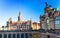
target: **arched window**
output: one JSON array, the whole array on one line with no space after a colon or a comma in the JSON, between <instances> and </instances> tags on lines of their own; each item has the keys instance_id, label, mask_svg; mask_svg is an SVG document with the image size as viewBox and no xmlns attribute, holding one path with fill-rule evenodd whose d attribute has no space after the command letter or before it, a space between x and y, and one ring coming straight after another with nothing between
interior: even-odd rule
<instances>
[{"instance_id":1,"label":"arched window","mask_svg":"<svg viewBox=\"0 0 60 38\"><path fill-rule=\"evenodd\" d=\"M50 29L50 19L48 18L47 17L46 24L47 29Z\"/></svg>"},{"instance_id":2,"label":"arched window","mask_svg":"<svg viewBox=\"0 0 60 38\"><path fill-rule=\"evenodd\" d=\"M60 16L56 16L58 17L55 17L55 29L60 29Z\"/></svg>"}]
</instances>

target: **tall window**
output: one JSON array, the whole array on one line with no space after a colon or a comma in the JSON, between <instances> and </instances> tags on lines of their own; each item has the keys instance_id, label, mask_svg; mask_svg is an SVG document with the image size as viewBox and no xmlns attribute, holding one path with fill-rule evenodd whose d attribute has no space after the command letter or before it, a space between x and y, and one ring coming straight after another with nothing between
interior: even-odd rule
<instances>
[{"instance_id":1,"label":"tall window","mask_svg":"<svg viewBox=\"0 0 60 38\"><path fill-rule=\"evenodd\" d=\"M50 29L50 22L49 18L47 18L46 23L47 30L48 29Z\"/></svg>"},{"instance_id":2,"label":"tall window","mask_svg":"<svg viewBox=\"0 0 60 38\"><path fill-rule=\"evenodd\" d=\"M59 17L55 17L55 29L60 29L60 17L58 16Z\"/></svg>"}]
</instances>

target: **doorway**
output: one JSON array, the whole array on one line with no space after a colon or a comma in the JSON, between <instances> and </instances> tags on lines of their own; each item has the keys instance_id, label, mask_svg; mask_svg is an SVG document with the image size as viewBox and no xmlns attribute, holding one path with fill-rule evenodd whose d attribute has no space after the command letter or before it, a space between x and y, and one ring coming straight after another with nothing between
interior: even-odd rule
<instances>
[{"instance_id":1,"label":"doorway","mask_svg":"<svg viewBox=\"0 0 60 38\"><path fill-rule=\"evenodd\" d=\"M47 38L50 38L50 35L47 35Z\"/></svg>"}]
</instances>

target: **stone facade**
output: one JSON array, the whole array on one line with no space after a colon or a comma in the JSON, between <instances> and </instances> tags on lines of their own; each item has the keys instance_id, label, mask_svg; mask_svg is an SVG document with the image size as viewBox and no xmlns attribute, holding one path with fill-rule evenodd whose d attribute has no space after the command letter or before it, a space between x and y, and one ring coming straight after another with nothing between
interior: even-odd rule
<instances>
[{"instance_id":1,"label":"stone facade","mask_svg":"<svg viewBox=\"0 0 60 38\"><path fill-rule=\"evenodd\" d=\"M8 30L30 30L31 29L31 25L32 21L31 20L23 21L22 22L22 17L20 12L19 11L18 19L15 23L14 21L13 23L12 18L8 18L10 19L8 20L6 25L7 25Z\"/></svg>"},{"instance_id":2,"label":"stone facade","mask_svg":"<svg viewBox=\"0 0 60 38\"><path fill-rule=\"evenodd\" d=\"M46 2L46 7L44 8L44 15L43 16L40 16L40 23L41 25L40 26L41 26L40 32L41 32L41 38L57 38L57 36L60 36L56 34L60 31L60 11L57 10L56 8L52 8L50 5L48 5L48 3ZM58 32L55 31L58 31ZM58 30L59 29L59 31ZM43 31L45 31L43 32ZM57 36L56 36L57 35ZM60 37L59 37L60 38Z\"/></svg>"}]
</instances>

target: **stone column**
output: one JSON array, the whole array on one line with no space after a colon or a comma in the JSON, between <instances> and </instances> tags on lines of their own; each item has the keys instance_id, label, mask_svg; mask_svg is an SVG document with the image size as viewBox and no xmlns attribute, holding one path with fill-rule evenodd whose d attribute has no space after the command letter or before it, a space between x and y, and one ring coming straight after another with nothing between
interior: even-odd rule
<instances>
[{"instance_id":1,"label":"stone column","mask_svg":"<svg viewBox=\"0 0 60 38\"><path fill-rule=\"evenodd\" d=\"M28 34L28 38L30 38L29 33Z\"/></svg>"},{"instance_id":2,"label":"stone column","mask_svg":"<svg viewBox=\"0 0 60 38\"><path fill-rule=\"evenodd\" d=\"M21 38L21 32L20 34L20 38Z\"/></svg>"},{"instance_id":3,"label":"stone column","mask_svg":"<svg viewBox=\"0 0 60 38\"><path fill-rule=\"evenodd\" d=\"M32 34L32 38L33 38L33 32Z\"/></svg>"},{"instance_id":4,"label":"stone column","mask_svg":"<svg viewBox=\"0 0 60 38\"><path fill-rule=\"evenodd\" d=\"M2 34L2 38L4 38L4 34Z\"/></svg>"},{"instance_id":5,"label":"stone column","mask_svg":"<svg viewBox=\"0 0 60 38\"><path fill-rule=\"evenodd\" d=\"M11 38L13 38L13 34L11 34Z\"/></svg>"},{"instance_id":6,"label":"stone column","mask_svg":"<svg viewBox=\"0 0 60 38\"><path fill-rule=\"evenodd\" d=\"M15 38L17 38L17 34L15 34Z\"/></svg>"},{"instance_id":7,"label":"stone column","mask_svg":"<svg viewBox=\"0 0 60 38\"><path fill-rule=\"evenodd\" d=\"M24 34L24 38L25 38L25 32Z\"/></svg>"},{"instance_id":8,"label":"stone column","mask_svg":"<svg viewBox=\"0 0 60 38\"><path fill-rule=\"evenodd\" d=\"M36 33L36 37L38 38L38 33Z\"/></svg>"},{"instance_id":9,"label":"stone column","mask_svg":"<svg viewBox=\"0 0 60 38\"><path fill-rule=\"evenodd\" d=\"M7 33L7 38L8 38L8 34Z\"/></svg>"}]
</instances>

